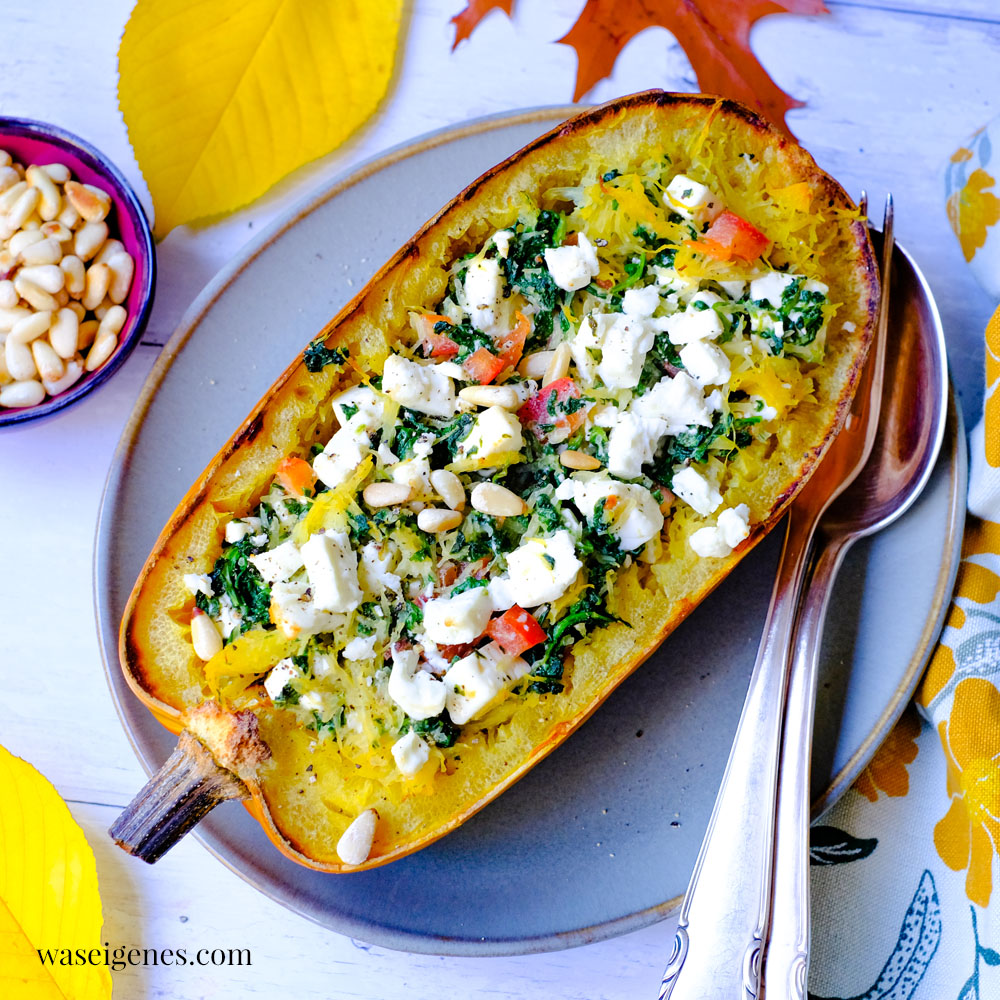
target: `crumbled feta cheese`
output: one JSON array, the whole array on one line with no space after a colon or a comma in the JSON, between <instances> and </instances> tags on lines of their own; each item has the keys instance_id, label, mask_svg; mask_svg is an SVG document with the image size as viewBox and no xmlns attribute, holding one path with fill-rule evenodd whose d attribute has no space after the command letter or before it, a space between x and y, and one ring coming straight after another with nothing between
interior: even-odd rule
<instances>
[{"instance_id":1,"label":"crumbled feta cheese","mask_svg":"<svg viewBox=\"0 0 1000 1000\"><path fill-rule=\"evenodd\" d=\"M398 463L399 459L385 443L381 441L376 453L380 463L384 468Z\"/></svg>"},{"instance_id":2,"label":"crumbled feta cheese","mask_svg":"<svg viewBox=\"0 0 1000 1000\"><path fill-rule=\"evenodd\" d=\"M822 282L815 279L807 279L802 286L802 292L816 292L824 296L828 294L829 290L829 286Z\"/></svg>"},{"instance_id":3,"label":"crumbled feta cheese","mask_svg":"<svg viewBox=\"0 0 1000 1000\"><path fill-rule=\"evenodd\" d=\"M209 576L205 574L188 573L182 575L182 582L186 589L193 595L201 593L210 598L214 596L214 593Z\"/></svg>"},{"instance_id":4,"label":"crumbled feta cheese","mask_svg":"<svg viewBox=\"0 0 1000 1000\"><path fill-rule=\"evenodd\" d=\"M660 320L658 324L667 334L672 344L682 345L701 340L713 340L724 332L722 320L713 308L697 309L689 305L685 311L675 313Z\"/></svg>"},{"instance_id":5,"label":"crumbled feta cheese","mask_svg":"<svg viewBox=\"0 0 1000 1000\"><path fill-rule=\"evenodd\" d=\"M671 208L685 219L699 222L710 221L720 214L724 207L721 198L713 193L708 187L683 174L678 174L671 180L666 189L667 200Z\"/></svg>"},{"instance_id":6,"label":"crumbled feta cheese","mask_svg":"<svg viewBox=\"0 0 1000 1000\"><path fill-rule=\"evenodd\" d=\"M323 721L331 717L336 709L331 696L324 692L311 689L302 693L299 698L298 705L303 710L317 713Z\"/></svg>"},{"instance_id":7,"label":"crumbled feta cheese","mask_svg":"<svg viewBox=\"0 0 1000 1000\"><path fill-rule=\"evenodd\" d=\"M406 776L411 777L417 774L429 760L430 753L428 744L412 730L395 742L391 748L392 755L400 772Z\"/></svg>"},{"instance_id":8,"label":"crumbled feta cheese","mask_svg":"<svg viewBox=\"0 0 1000 1000\"><path fill-rule=\"evenodd\" d=\"M488 587L497 610L506 610L516 603L521 607L530 608L556 600L563 595L575 580L582 565L575 553L572 537L566 529L560 529L549 538L530 538L506 556L508 572L505 577L495 578Z\"/></svg>"},{"instance_id":9,"label":"crumbled feta cheese","mask_svg":"<svg viewBox=\"0 0 1000 1000\"><path fill-rule=\"evenodd\" d=\"M620 415L609 436L607 468L609 472L624 479L632 479L640 477L642 465L652 461L657 447L666 430L666 422L660 419L650 419L633 412L627 411Z\"/></svg>"},{"instance_id":10,"label":"crumbled feta cheese","mask_svg":"<svg viewBox=\"0 0 1000 1000\"><path fill-rule=\"evenodd\" d=\"M442 679L446 690L446 708L454 724L461 725L483 713L506 687L506 679L495 664L477 652L473 652L452 665Z\"/></svg>"},{"instance_id":11,"label":"crumbled feta cheese","mask_svg":"<svg viewBox=\"0 0 1000 1000\"><path fill-rule=\"evenodd\" d=\"M346 626L347 621L344 615L321 610L311 599L308 586L305 582L297 583L279 582L271 585L270 617L286 638L294 638L324 632L334 632Z\"/></svg>"},{"instance_id":12,"label":"crumbled feta cheese","mask_svg":"<svg viewBox=\"0 0 1000 1000\"><path fill-rule=\"evenodd\" d=\"M342 484L358 467L370 451L370 441L365 433L358 434L351 427L344 427L336 432L319 455L313 461L313 469L317 476L328 488L333 489Z\"/></svg>"},{"instance_id":13,"label":"crumbled feta cheese","mask_svg":"<svg viewBox=\"0 0 1000 1000\"><path fill-rule=\"evenodd\" d=\"M625 315L635 319L645 319L651 317L660 303L659 291L654 283L640 288L633 287L626 290L622 300L622 308Z\"/></svg>"},{"instance_id":14,"label":"crumbled feta cheese","mask_svg":"<svg viewBox=\"0 0 1000 1000\"><path fill-rule=\"evenodd\" d=\"M343 650L343 655L346 659L356 661L370 659L375 655L376 636L373 634L366 636L357 636L350 640L345 646Z\"/></svg>"},{"instance_id":15,"label":"crumbled feta cheese","mask_svg":"<svg viewBox=\"0 0 1000 1000\"><path fill-rule=\"evenodd\" d=\"M574 495L574 483L572 479L568 478L562 481L556 488L554 492L555 498L561 501L571 500Z\"/></svg>"},{"instance_id":16,"label":"crumbled feta cheese","mask_svg":"<svg viewBox=\"0 0 1000 1000\"><path fill-rule=\"evenodd\" d=\"M429 477L431 470L429 461L427 457L415 457L398 463L390 469L391 478L395 482L410 486L413 491L413 499L429 496L434 493Z\"/></svg>"},{"instance_id":17,"label":"crumbled feta cheese","mask_svg":"<svg viewBox=\"0 0 1000 1000\"><path fill-rule=\"evenodd\" d=\"M361 603L362 595L358 580L357 553L352 549L348 532L327 532L311 536L301 547L300 552L309 580L313 602L319 610L342 613L352 611Z\"/></svg>"},{"instance_id":18,"label":"crumbled feta cheese","mask_svg":"<svg viewBox=\"0 0 1000 1000\"><path fill-rule=\"evenodd\" d=\"M490 334L495 332L500 316L504 287L504 282L498 261L490 258L481 258L472 262L466 271L464 282L466 306L472 325L477 329Z\"/></svg>"},{"instance_id":19,"label":"crumbled feta cheese","mask_svg":"<svg viewBox=\"0 0 1000 1000\"><path fill-rule=\"evenodd\" d=\"M740 504L735 508L723 510L718 516L716 526L702 528L692 534L690 541L692 549L702 558L719 558L728 556L739 543L749 535L749 510L746 504Z\"/></svg>"},{"instance_id":20,"label":"crumbled feta cheese","mask_svg":"<svg viewBox=\"0 0 1000 1000\"><path fill-rule=\"evenodd\" d=\"M493 242L497 249L498 254L500 258L505 259L508 257L510 242L514 234L511 230L501 230L494 233L492 238Z\"/></svg>"},{"instance_id":21,"label":"crumbled feta cheese","mask_svg":"<svg viewBox=\"0 0 1000 1000\"><path fill-rule=\"evenodd\" d=\"M650 491L641 485L621 483L603 474L585 480L577 480L574 500L579 510L589 518L593 518L597 503L614 497L614 507L604 507L610 530L617 537L622 550L631 551L641 546L661 532L664 518L658 504Z\"/></svg>"},{"instance_id":22,"label":"crumbled feta cheese","mask_svg":"<svg viewBox=\"0 0 1000 1000\"><path fill-rule=\"evenodd\" d=\"M571 353L582 382L587 385L594 383L597 376L598 352L602 347L607 329L616 321L616 315L591 312L581 323L575 336L569 341Z\"/></svg>"},{"instance_id":23,"label":"crumbled feta cheese","mask_svg":"<svg viewBox=\"0 0 1000 1000\"><path fill-rule=\"evenodd\" d=\"M494 640L481 647L477 651L482 657L492 663L499 671L507 683L512 683L531 672L531 665L520 656L513 656L505 652L498 642Z\"/></svg>"},{"instance_id":24,"label":"crumbled feta cheese","mask_svg":"<svg viewBox=\"0 0 1000 1000\"><path fill-rule=\"evenodd\" d=\"M442 681L433 677L429 672L419 669L419 655L415 649L402 650L392 649L392 667L388 683L388 695L410 717L419 721L439 715L445 707L446 695L446 686Z\"/></svg>"},{"instance_id":25,"label":"crumbled feta cheese","mask_svg":"<svg viewBox=\"0 0 1000 1000\"><path fill-rule=\"evenodd\" d=\"M746 282L742 280L733 280L721 281L716 282L731 300L736 301L742 297L746 288Z\"/></svg>"},{"instance_id":26,"label":"crumbled feta cheese","mask_svg":"<svg viewBox=\"0 0 1000 1000\"><path fill-rule=\"evenodd\" d=\"M399 355L390 355L386 360L383 371L382 391L400 405L428 415L443 417L452 416L455 410L455 393L452 379L436 370L438 366L418 364Z\"/></svg>"},{"instance_id":27,"label":"crumbled feta cheese","mask_svg":"<svg viewBox=\"0 0 1000 1000\"><path fill-rule=\"evenodd\" d=\"M379 594L384 588L396 593L401 593L401 577L390 572L388 568L391 561L391 554L381 555L377 542L368 542L361 550L361 562L363 573L363 582L365 591L372 594Z\"/></svg>"},{"instance_id":28,"label":"crumbled feta cheese","mask_svg":"<svg viewBox=\"0 0 1000 1000\"><path fill-rule=\"evenodd\" d=\"M477 415L474 425L466 437L458 444L457 453L460 457L480 460L489 459L504 453L521 451L523 445L522 428L520 422L515 414L498 406L491 406Z\"/></svg>"},{"instance_id":29,"label":"crumbled feta cheese","mask_svg":"<svg viewBox=\"0 0 1000 1000\"><path fill-rule=\"evenodd\" d=\"M230 544L235 544L242 540L246 536L260 531L262 523L259 517L248 517L243 519L236 519L227 523L225 527L225 541Z\"/></svg>"},{"instance_id":30,"label":"crumbled feta cheese","mask_svg":"<svg viewBox=\"0 0 1000 1000\"><path fill-rule=\"evenodd\" d=\"M700 386L711 385L722 385L729 381L731 373L731 365L728 357L720 347L703 339L687 343L678 353L685 369Z\"/></svg>"},{"instance_id":31,"label":"crumbled feta cheese","mask_svg":"<svg viewBox=\"0 0 1000 1000\"><path fill-rule=\"evenodd\" d=\"M621 314L605 333L602 346L602 357L597 367L598 375L607 387L613 389L634 389L638 384L646 354L653 347L655 332L643 320L631 318Z\"/></svg>"},{"instance_id":32,"label":"crumbled feta cheese","mask_svg":"<svg viewBox=\"0 0 1000 1000\"><path fill-rule=\"evenodd\" d=\"M242 623L242 613L233 606L231 600L227 594L223 593L219 597L220 602L219 617L219 622L224 639L229 637L235 630L241 627Z\"/></svg>"},{"instance_id":33,"label":"crumbled feta cheese","mask_svg":"<svg viewBox=\"0 0 1000 1000\"><path fill-rule=\"evenodd\" d=\"M545 249L544 254L545 263L556 285L567 291L575 291L586 287L599 272L600 266L594 247L583 233L579 233L577 244Z\"/></svg>"},{"instance_id":34,"label":"crumbled feta cheese","mask_svg":"<svg viewBox=\"0 0 1000 1000\"><path fill-rule=\"evenodd\" d=\"M653 265L650 269L656 280L657 285L685 300L698 291L699 279L689 278L681 275L672 267Z\"/></svg>"},{"instance_id":35,"label":"crumbled feta cheese","mask_svg":"<svg viewBox=\"0 0 1000 1000\"><path fill-rule=\"evenodd\" d=\"M766 275L751 280L749 298L755 302L764 301L776 308L781 306L783 293L795 280L799 276L776 271L769 271Z\"/></svg>"},{"instance_id":36,"label":"crumbled feta cheese","mask_svg":"<svg viewBox=\"0 0 1000 1000\"><path fill-rule=\"evenodd\" d=\"M423 607L423 627L427 636L436 644L447 645L471 642L482 635L494 610L493 603L487 587L475 587L451 597L440 597L427 601Z\"/></svg>"},{"instance_id":37,"label":"crumbled feta cheese","mask_svg":"<svg viewBox=\"0 0 1000 1000\"><path fill-rule=\"evenodd\" d=\"M254 566L266 582L271 583L288 579L303 566L303 558L298 548L290 538L272 549L255 555L251 555L247 558Z\"/></svg>"},{"instance_id":38,"label":"crumbled feta cheese","mask_svg":"<svg viewBox=\"0 0 1000 1000\"><path fill-rule=\"evenodd\" d=\"M277 701L287 684L293 679L299 676L299 672L289 657L279 661L269 672L264 682L265 691L272 702Z\"/></svg>"},{"instance_id":39,"label":"crumbled feta cheese","mask_svg":"<svg viewBox=\"0 0 1000 1000\"><path fill-rule=\"evenodd\" d=\"M384 398L368 385L359 384L333 398L331 402L340 428L349 427L357 433L362 432L372 433L383 425L385 405ZM352 415L348 416L345 407L351 410Z\"/></svg>"},{"instance_id":40,"label":"crumbled feta cheese","mask_svg":"<svg viewBox=\"0 0 1000 1000\"><path fill-rule=\"evenodd\" d=\"M674 476L671 488L675 495L690 505L697 513L706 516L714 512L722 504L722 498L719 492L708 480L692 467L688 466L677 471Z\"/></svg>"},{"instance_id":41,"label":"crumbled feta cheese","mask_svg":"<svg viewBox=\"0 0 1000 1000\"><path fill-rule=\"evenodd\" d=\"M682 371L672 377L666 376L651 387L648 392L634 400L630 407L631 411L647 419L659 419L666 422L666 433L674 435L685 432L691 425L712 426L711 411L700 387L688 373Z\"/></svg>"}]
</instances>

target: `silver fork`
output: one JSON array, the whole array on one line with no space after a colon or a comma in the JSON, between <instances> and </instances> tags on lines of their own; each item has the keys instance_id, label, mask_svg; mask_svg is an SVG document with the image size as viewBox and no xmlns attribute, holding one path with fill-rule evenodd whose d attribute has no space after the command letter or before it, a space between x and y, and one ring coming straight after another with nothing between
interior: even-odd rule
<instances>
[{"instance_id":1,"label":"silver fork","mask_svg":"<svg viewBox=\"0 0 1000 1000\"><path fill-rule=\"evenodd\" d=\"M791 645L814 533L824 511L858 473L871 448L881 392L882 363L887 313L887 293L883 292L876 335L857 395L864 403L838 436L811 479L789 509L786 535L767 618L739 725L713 812L682 907L673 949L661 987L660 1000L733 1000L757 998L761 976L761 954L771 915L779 767ZM891 197L886 206L891 221Z\"/></svg>"}]
</instances>

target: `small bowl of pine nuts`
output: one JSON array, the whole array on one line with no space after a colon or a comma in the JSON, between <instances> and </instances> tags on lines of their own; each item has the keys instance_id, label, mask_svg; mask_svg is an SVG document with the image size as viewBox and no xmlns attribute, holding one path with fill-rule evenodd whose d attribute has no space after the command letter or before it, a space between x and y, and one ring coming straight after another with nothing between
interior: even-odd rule
<instances>
[{"instance_id":1,"label":"small bowl of pine nuts","mask_svg":"<svg viewBox=\"0 0 1000 1000\"><path fill-rule=\"evenodd\" d=\"M143 209L125 178L106 157L86 142L54 126L29 120L0 117L0 427L46 416L71 404L109 379L139 341L151 310L155 278L155 256L151 231Z\"/></svg>"}]
</instances>

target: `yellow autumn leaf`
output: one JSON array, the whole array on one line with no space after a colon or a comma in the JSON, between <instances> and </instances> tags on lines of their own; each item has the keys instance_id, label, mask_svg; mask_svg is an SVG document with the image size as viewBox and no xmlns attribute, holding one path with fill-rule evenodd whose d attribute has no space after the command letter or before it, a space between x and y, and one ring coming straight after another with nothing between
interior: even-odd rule
<instances>
[{"instance_id":1,"label":"yellow autumn leaf","mask_svg":"<svg viewBox=\"0 0 1000 1000\"><path fill-rule=\"evenodd\" d=\"M53 786L32 766L0 747L0 898L0 996L7 1000L107 1000L111 995L111 977L106 965L60 964L61 949L84 950L96 949L95 958L103 960L104 951L101 940L102 912L94 858L82 832ZM55 963L43 965L37 951L47 949L55 954Z\"/></svg>"},{"instance_id":2,"label":"yellow autumn leaf","mask_svg":"<svg viewBox=\"0 0 1000 1000\"><path fill-rule=\"evenodd\" d=\"M387 93L396 57L403 0L242 0L237 4L213 0L138 0L124 31L119 51L119 101L133 148L153 198L158 237L180 224L230 212L259 197L289 172L337 147L369 118Z\"/></svg>"}]
</instances>

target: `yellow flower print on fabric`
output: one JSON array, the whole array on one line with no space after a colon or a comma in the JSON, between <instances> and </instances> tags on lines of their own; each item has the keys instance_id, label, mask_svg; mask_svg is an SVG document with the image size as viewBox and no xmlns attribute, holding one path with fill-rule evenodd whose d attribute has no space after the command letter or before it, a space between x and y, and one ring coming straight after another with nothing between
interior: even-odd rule
<instances>
[{"instance_id":1,"label":"yellow flower print on fabric","mask_svg":"<svg viewBox=\"0 0 1000 1000\"><path fill-rule=\"evenodd\" d=\"M911 706L903 715L873 758L855 782L854 789L873 802L877 802L880 790L890 797L901 797L907 795L909 790L909 776L905 766L914 762L918 752L916 738L920 730L919 720Z\"/></svg>"},{"instance_id":2,"label":"yellow flower print on fabric","mask_svg":"<svg viewBox=\"0 0 1000 1000\"><path fill-rule=\"evenodd\" d=\"M985 423L984 444L986 460L991 467L1000 467L1000 308L993 315L986 328L986 350L985 373L986 398L984 415ZM998 552L1000 548L995 543L988 551ZM993 526L1000 531L1000 526Z\"/></svg>"},{"instance_id":3,"label":"yellow flower print on fabric","mask_svg":"<svg viewBox=\"0 0 1000 1000\"><path fill-rule=\"evenodd\" d=\"M995 185L995 179L982 168L977 168L970 175L964 187L952 194L947 200L947 211L950 223L960 242L966 261L971 261L977 251L986 241L988 228L1000 221L1000 199L988 189Z\"/></svg>"},{"instance_id":4,"label":"yellow flower print on fabric","mask_svg":"<svg viewBox=\"0 0 1000 1000\"><path fill-rule=\"evenodd\" d=\"M967 869L966 894L971 901L982 907L989 905L992 889L992 866L994 853L1000 844L1000 691L984 678L964 678L956 687L950 718L938 726L947 761L947 786L951 801L950 809L934 828L934 844L943 862L954 871Z\"/></svg>"}]
</instances>

